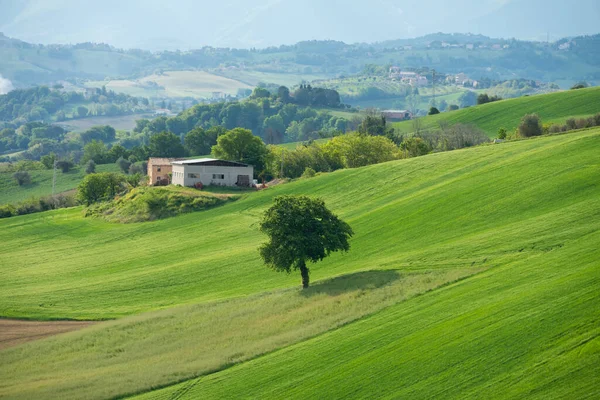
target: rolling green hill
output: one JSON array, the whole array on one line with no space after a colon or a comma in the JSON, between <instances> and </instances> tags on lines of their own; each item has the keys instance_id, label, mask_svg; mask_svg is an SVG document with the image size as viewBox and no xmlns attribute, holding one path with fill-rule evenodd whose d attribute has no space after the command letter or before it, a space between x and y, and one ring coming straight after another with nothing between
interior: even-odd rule
<instances>
[{"instance_id":1,"label":"rolling green hill","mask_svg":"<svg viewBox=\"0 0 600 400\"><path fill-rule=\"evenodd\" d=\"M0 172L0 205L19 202L34 197L50 196L52 192L53 170L35 170L29 171L31 178L31 183L23 186L19 186L13 177L13 172ZM59 193L75 189L85 174L84 167L77 167L67 173L62 173L57 170L56 177L55 192ZM118 172L118 166L115 164L107 164L105 165L96 165L96 172Z\"/></svg>"},{"instance_id":2,"label":"rolling green hill","mask_svg":"<svg viewBox=\"0 0 600 400\"><path fill-rule=\"evenodd\" d=\"M331 173L244 195L240 200L211 210L148 223L122 225L84 218L79 207L0 220L1 261L0 313L2 317L100 319L127 316L78 331L0 351L0 377L0 398L114 398L180 383L145 395L149 398L280 398L283 392L287 398L400 397L469 397L586 398L596 394L600 362L599 295L600 189L598 185L600 128L561 135L460 150ZM330 208L351 224L355 232L350 253L336 254L311 268L312 289L301 291L297 274L277 274L261 265L256 248L263 240L256 222L275 194L306 194L323 197Z\"/></svg>"},{"instance_id":3,"label":"rolling green hill","mask_svg":"<svg viewBox=\"0 0 600 400\"><path fill-rule=\"evenodd\" d=\"M503 127L510 131L515 129L524 115L531 113L537 113L544 123L556 122L561 123L570 117L586 116L600 112L600 87L567 91L541 95L523 97L515 99L509 99L472 107L425 117L421 119L423 128L437 129L440 121L446 121L451 124L459 123L476 125L491 137L495 137L499 128ZM414 131L412 120L393 124L395 128L402 132L408 133Z\"/></svg>"}]
</instances>

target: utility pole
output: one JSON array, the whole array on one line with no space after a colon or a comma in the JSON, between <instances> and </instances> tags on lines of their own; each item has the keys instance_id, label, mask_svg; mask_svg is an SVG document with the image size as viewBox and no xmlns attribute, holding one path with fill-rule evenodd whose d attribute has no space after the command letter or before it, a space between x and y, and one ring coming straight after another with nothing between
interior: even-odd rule
<instances>
[{"instance_id":1,"label":"utility pole","mask_svg":"<svg viewBox=\"0 0 600 400\"><path fill-rule=\"evenodd\" d=\"M53 173L52 190L52 197L54 197L55 191L56 172L57 162L56 155L54 158L53 167Z\"/></svg>"},{"instance_id":2,"label":"utility pole","mask_svg":"<svg viewBox=\"0 0 600 400\"><path fill-rule=\"evenodd\" d=\"M435 69L433 69L432 71L432 75L433 93L433 106L436 107L437 107L436 99L435 76Z\"/></svg>"}]
</instances>

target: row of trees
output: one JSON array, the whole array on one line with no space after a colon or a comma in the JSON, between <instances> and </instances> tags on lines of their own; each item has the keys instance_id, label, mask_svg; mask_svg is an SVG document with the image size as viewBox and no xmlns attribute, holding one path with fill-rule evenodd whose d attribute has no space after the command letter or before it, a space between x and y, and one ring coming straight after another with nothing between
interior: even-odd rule
<instances>
[{"instance_id":1,"label":"row of trees","mask_svg":"<svg viewBox=\"0 0 600 400\"><path fill-rule=\"evenodd\" d=\"M106 115L120 115L150 110L150 104L147 98L139 98L108 90L104 87L96 89L92 93L84 94L79 92L69 91L61 91L62 87L59 85L53 89L43 86L26 89L13 90L4 95L0 95L0 122L9 127L16 128L28 122L35 121L63 121L70 118L82 118L87 116Z\"/></svg>"}]
</instances>

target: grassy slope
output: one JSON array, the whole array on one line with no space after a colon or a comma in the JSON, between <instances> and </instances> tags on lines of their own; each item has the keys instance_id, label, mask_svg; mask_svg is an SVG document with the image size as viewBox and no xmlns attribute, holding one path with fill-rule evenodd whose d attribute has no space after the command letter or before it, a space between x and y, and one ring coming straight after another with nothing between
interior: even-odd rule
<instances>
[{"instance_id":1,"label":"grassy slope","mask_svg":"<svg viewBox=\"0 0 600 400\"><path fill-rule=\"evenodd\" d=\"M423 126L437 128L439 121L447 121L451 124L459 123L474 124L483 130L491 137L495 137L499 128L504 127L510 131L516 128L524 115L530 113L537 113L544 123L551 122L561 122L572 116L583 116L600 112L600 87L553 93L544 95L523 97L515 99L510 99L426 117L422 119ZM413 132L413 126L411 121L394 123L394 127L403 132Z\"/></svg>"},{"instance_id":2,"label":"grassy slope","mask_svg":"<svg viewBox=\"0 0 600 400\"><path fill-rule=\"evenodd\" d=\"M444 395L448 397L503 395L508 389L515 395L583 397L592 393L598 362L598 239L600 209L597 152L600 145L600 129L577 133L457 151L333 173L260 192L214 210L151 223L123 226L82 219L78 210L64 210L0 221L2 272L0 287L1 314L28 317L106 317L177 304L242 295L298 285L298 277L276 274L260 266L255 247L262 239L256 230L256 219L275 193L308 193L324 197L329 206L350 222L356 232L350 254L333 256L312 269L313 279L366 270L430 271L441 273L483 266L487 271L428 294L403 302L364 320L300 344L204 378L150 394L164 397L185 389L190 397L278 397L283 391L291 397L367 397ZM129 381L128 387L178 381L203 369L193 360L206 358L199 345L185 344L185 335L199 343L208 336L194 328L196 319L175 319L184 336L162 334L160 341L141 316L123 320L125 325L112 329L119 321L1 352L3 374L16 377L0 388L7 393L53 393L52 388L70 383L80 398L106 382L107 373L120 377L115 387ZM230 318L236 329L226 331L243 337L249 332L241 311ZM74 382L69 377L83 358L88 361L77 376L98 377ZM158 350L136 360L135 353L147 345ZM229 350L219 355L234 362L245 358ZM45 358L34 367L26 361L41 353ZM147 382L144 377L159 375L164 370L160 380ZM185 360L177 351L192 349Z\"/></svg>"},{"instance_id":3,"label":"grassy slope","mask_svg":"<svg viewBox=\"0 0 600 400\"><path fill-rule=\"evenodd\" d=\"M472 225L468 214L480 214L482 207L500 213L502 208L511 209L519 217L513 221L491 217L499 224L494 228L464 237L461 243L440 243L436 255L441 263L452 250L486 258L489 270L426 295L413 298L356 323L223 371L140 396L144 399L193 398L279 398L282 392L288 398L508 398L582 398L598 396L600 365L600 295L597 290L600 280L599 272L600 212L599 188L590 178L600 170L600 165L590 157L600 144L597 129L595 137L579 138L570 143L537 143L541 148L517 153L499 164L494 160L490 168L501 168L501 173L486 183L497 192L490 198L480 190L486 167L471 171L448 185L459 187L453 196L437 204L447 212L459 206L461 180L468 179L487 204L474 204L470 210L463 208L465 218L452 218L455 230L466 223ZM520 182L514 182L516 175L507 174L506 168L521 170ZM547 174L533 172L544 164L553 171ZM423 196L418 196L426 213L429 204ZM541 187L533 181L545 174ZM437 219L440 229L444 230L444 219ZM512 260L501 259L509 254L516 255ZM536 187L525 188L526 181Z\"/></svg>"},{"instance_id":4,"label":"grassy slope","mask_svg":"<svg viewBox=\"0 0 600 400\"><path fill-rule=\"evenodd\" d=\"M13 177L13 173L0 173L0 204L14 203L34 197L46 196L52 194L52 190L53 170L37 170L30 172L32 183L21 187L16 182ZM56 193L67 191L76 188L80 181L85 175L83 168L78 167L64 174L59 171L56 174ZM118 172L118 167L114 164L108 164L106 165L99 165L95 168L97 172Z\"/></svg>"}]
</instances>

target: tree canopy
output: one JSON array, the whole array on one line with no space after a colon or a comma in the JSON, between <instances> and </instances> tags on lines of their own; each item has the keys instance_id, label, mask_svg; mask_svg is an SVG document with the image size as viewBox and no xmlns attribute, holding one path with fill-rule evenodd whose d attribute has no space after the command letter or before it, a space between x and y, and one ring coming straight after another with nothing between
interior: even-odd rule
<instances>
[{"instance_id":1,"label":"tree canopy","mask_svg":"<svg viewBox=\"0 0 600 400\"><path fill-rule=\"evenodd\" d=\"M269 241L263 244L259 249L260 254L266 265L277 271L290 272L299 269L302 277L302 284L305 289L309 286L309 270L305 263L310 262L317 262L328 256L331 252L342 251L348 251L350 247L348 240L353 234L352 228L329 210L322 199L315 199L305 196L284 195L276 197L273 204L265 213L260 225L260 230L269 236Z\"/></svg>"},{"instance_id":2,"label":"tree canopy","mask_svg":"<svg viewBox=\"0 0 600 400\"><path fill-rule=\"evenodd\" d=\"M258 137L253 135L250 130L241 128L236 128L229 131L217 139L217 144L212 149L212 153L215 157L232 161L236 161L253 165L256 171L260 171L264 169L266 158L268 154L268 149L262 140Z\"/></svg>"}]
</instances>

